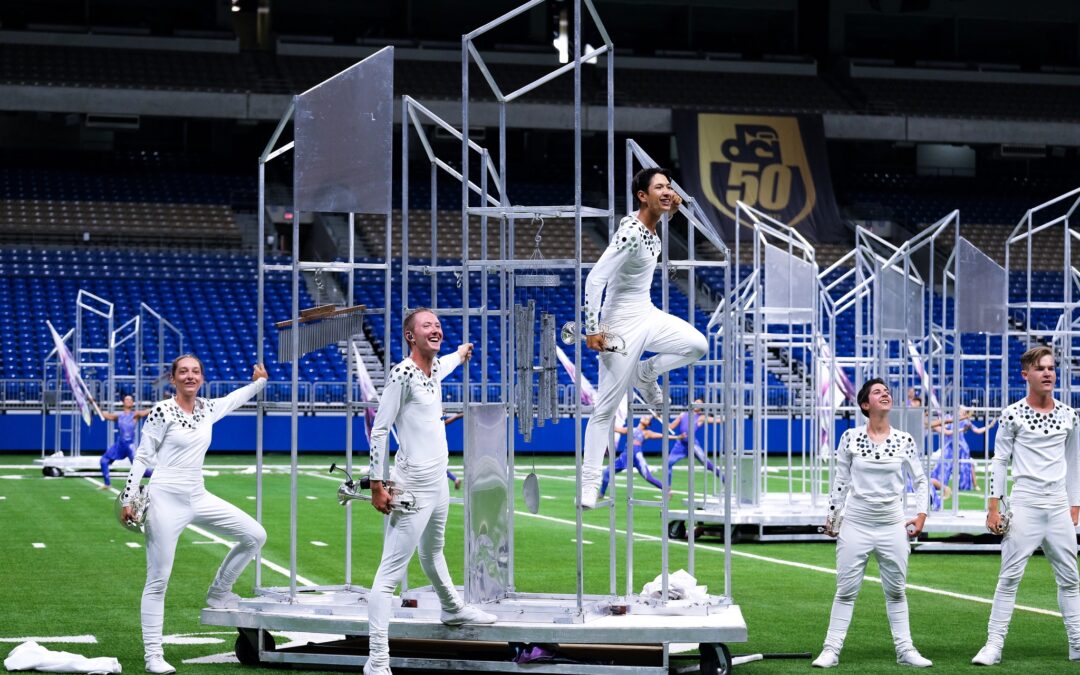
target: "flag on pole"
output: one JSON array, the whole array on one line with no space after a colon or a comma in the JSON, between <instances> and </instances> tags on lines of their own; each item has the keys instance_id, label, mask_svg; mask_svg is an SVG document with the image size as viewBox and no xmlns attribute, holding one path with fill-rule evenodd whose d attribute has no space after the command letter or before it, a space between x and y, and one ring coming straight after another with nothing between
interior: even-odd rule
<instances>
[{"instance_id":1,"label":"flag on pole","mask_svg":"<svg viewBox=\"0 0 1080 675\"><path fill-rule=\"evenodd\" d=\"M57 354L67 382L72 391L73 398L85 424L90 427L91 421L91 404L93 400L86 386L79 373L78 367L72 355L60 335L49 321L46 321L51 333Z\"/></svg>"},{"instance_id":2,"label":"flag on pole","mask_svg":"<svg viewBox=\"0 0 1080 675\"><path fill-rule=\"evenodd\" d=\"M369 402L370 401L379 402L379 396L372 379L355 342L352 343L354 361L356 365L356 374L363 402ZM364 418L365 432L369 443L374 420L376 412L375 408L368 407L364 411Z\"/></svg>"},{"instance_id":3,"label":"flag on pole","mask_svg":"<svg viewBox=\"0 0 1080 675\"><path fill-rule=\"evenodd\" d=\"M580 397L582 405L592 405L597 395L595 388L583 374L581 378L580 393ZM557 344L556 349L557 357L572 381L576 381L576 370L573 363ZM623 396L617 411L617 419L622 420L625 427L627 416L627 397Z\"/></svg>"},{"instance_id":4,"label":"flag on pole","mask_svg":"<svg viewBox=\"0 0 1080 675\"><path fill-rule=\"evenodd\" d=\"M930 374L925 368L921 357L918 350L913 342L909 340L907 344L914 369L919 376L923 388L926 392L931 409L940 413L940 406L939 401L934 392L932 387Z\"/></svg>"}]
</instances>

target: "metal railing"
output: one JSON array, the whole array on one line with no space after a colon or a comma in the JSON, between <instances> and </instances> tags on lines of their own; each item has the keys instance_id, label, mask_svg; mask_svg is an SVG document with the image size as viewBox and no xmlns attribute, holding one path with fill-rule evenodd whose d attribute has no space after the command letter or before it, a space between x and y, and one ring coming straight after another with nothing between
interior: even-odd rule
<instances>
[{"instance_id":1,"label":"metal railing","mask_svg":"<svg viewBox=\"0 0 1080 675\"><path fill-rule=\"evenodd\" d=\"M43 395L51 409L55 404L57 380L23 379L0 379L0 410L38 409L43 406ZM348 398L348 382L312 382L300 381L299 386L299 409L304 413L344 408ZM961 388L961 404L972 408L996 410L1027 395L1023 387L1011 387L1008 401L1003 401L1001 389ZM796 395L795 391L785 386L768 386L765 391L766 408L770 414L784 415ZM291 383L284 381L269 382L263 396L271 410L291 408ZM211 381L204 386L202 394L209 398L222 397L249 382L245 381ZM672 409L685 408L692 399L705 394L701 387L692 397L687 384L670 385ZM570 416L574 408L575 388L572 383L558 386L558 405L563 414ZM464 385L460 383L444 383L443 388L444 401L451 410L463 400ZM139 398L139 407L150 407L158 398L152 383L144 383ZM501 384L488 384L488 400L501 400ZM481 400L483 385L471 385L471 400ZM749 404L754 393L751 385L743 384L744 400ZM89 380L87 384L96 396L104 391L97 381ZM353 382L352 401L362 401L359 385ZM132 394L131 387L118 382L118 395ZM1071 395L1071 407L1080 407L1080 391ZM947 392L943 405L952 407L951 392ZM247 409L256 407L252 401L241 408Z\"/></svg>"}]
</instances>

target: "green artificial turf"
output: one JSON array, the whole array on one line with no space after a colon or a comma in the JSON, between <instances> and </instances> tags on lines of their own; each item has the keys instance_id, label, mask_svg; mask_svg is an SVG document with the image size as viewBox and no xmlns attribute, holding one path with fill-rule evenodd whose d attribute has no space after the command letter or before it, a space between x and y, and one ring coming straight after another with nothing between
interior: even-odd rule
<instances>
[{"instance_id":1,"label":"green artificial turf","mask_svg":"<svg viewBox=\"0 0 1080 675\"><path fill-rule=\"evenodd\" d=\"M95 644L45 643L47 647L93 656L117 656L127 672L142 672L139 601L146 570L142 536L122 530L113 518L113 493L99 490L97 481L79 477L47 479L29 465L33 456L0 456L0 531L0 655L6 655L18 637L94 635ZM834 587L834 545L826 543L739 543L733 547L731 590L747 621L750 642L729 645L733 653L819 651L825 631ZM969 661L984 641L989 605L997 575L997 554L913 554L910 560L909 583L922 589L909 589L912 633L917 647L935 662L934 672L971 672ZM576 570L574 484L571 457L519 458L517 485L535 464L543 497L537 517L526 513L520 499L515 527L515 578L517 591L574 593ZM181 538L166 600L165 635L186 636L191 644L168 644L166 657L184 673L209 674L255 671L234 663L182 663L186 660L232 654L235 632L198 623L206 591L226 547L188 529ZM341 457L303 455L298 483L298 574L318 584L344 583L344 512L334 497L340 477L327 477L326 468ZM1080 672L1080 664L1068 664L1064 630L1060 617L1017 609L999 672ZM895 664L880 584L865 581L838 671L854 673L902 672ZM277 469L264 475L264 523L269 534L264 559L289 567L289 474ZM255 476L230 466L253 464L253 455L209 456L206 488L254 515ZM352 583L369 586L381 553L383 519L364 503L354 503ZM584 514L585 593L606 593L609 589L609 512L603 509ZM636 592L661 571L660 510L638 506L635 515L634 576L631 588ZM1041 556L1032 559L1018 597L1018 605L1057 612L1056 589L1048 564ZM723 592L723 542L709 538L696 546L694 574L715 593ZM460 585L463 550L461 506L453 504L447 530L446 554L452 576ZM616 508L616 593L625 592L625 508ZM809 661L759 661L736 668L741 673L810 672ZM686 542L672 541L668 562L672 571L688 566ZM263 566L262 585L287 586L288 577ZM249 567L236 587L242 595L250 594L256 574ZM659 497L659 493L638 480L634 486L637 497ZM408 574L414 585L427 584L415 559ZM787 475L771 474L770 489L786 487ZM675 491L685 490L687 473L676 472ZM271 455L266 462L283 468L288 456ZM979 497L965 494L963 505L977 508ZM877 575L876 565L871 562L867 575Z\"/></svg>"}]
</instances>

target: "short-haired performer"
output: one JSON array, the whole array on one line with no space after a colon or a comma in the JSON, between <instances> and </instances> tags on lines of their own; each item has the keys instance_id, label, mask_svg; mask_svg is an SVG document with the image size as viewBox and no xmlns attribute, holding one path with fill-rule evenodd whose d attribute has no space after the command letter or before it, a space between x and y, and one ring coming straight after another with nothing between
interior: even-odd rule
<instances>
[{"instance_id":1,"label":"short-haired performer","mask_svg":"<svg viewBox=\"0 0 1080 675\"><path fill-rule=\"evenodd\" d=\"M389 372L371 433L370 471L372 506L390 517L384 540L382 558L369 594L369 657L363 669L364 675L390 675L388 635L393 594L402 579L413 553L419 548L420 563L442 605L441 621L450 625L494 623L498 617L463 603L451 579L443 552L445 527L449 502L449 490L446 478L448 452L442 406L441 382L458 366L471 357L473 345L467 342L450 354L439 358L443 335L439 318L430 309L417 309L405 316L403 333L412 353ZM383 485L389 430L395 424L400 445L390 476L396 487L409 491L415 499L416 511L391 510L391 493Z\"/></svg>"},{"instance_id":2,"label":"short-haired performer","mask_svg":"<svg viewBox=\"0 0 1080 675\"><path fill-rule=\"evenodd\" d=\"M992 533L1005 533L1001 545L1001 565L988 625L987 641L971 662L977 665L999 664L1015 601L1016 593L1029 558L1040 544L1052 568L1058 587L1058 599L1068 638L1070 660L1080 661L1080 578L1077 565L1076 528L1080 506L1080 476L1078 470L1077 413L1052 397L1056 381L1055 360L1050 347L1040 346L1027 351L1021 358L1021 374L1027 384L1027 397L1006 407L1000 417L1000 427L994 444L986 525ZM1008 527L1003 529L1003 514L1000 502L1005 498L1009 460L1014 468Z\"/></svg>"},{"instance_id":3,"label":"short-haired performer","mask_svg":"<svg viewBox=\"0 0 1080 675\"><path fill-rule=\"evenodd\" d=\"M908 538L917 536L923 530L928 504L928 481L919 461L916 444L910 434L891 428L888 415L893 405L889 388L879 377L864 383L857 395L857 402L868 424L845 432L840 439L825 531L838 539L836 550L837 586L823 649L812 665L821 669L837 666L870 553L877 558L898 665L929 668L933 663L921 655L912 643L905 589L910 546ZM904 469L911 473L916 489L917 517L905 522L904 497L906 490Z\"/></svg>"},{"instance_id":4,"label":"short-haired performer","mask_svg":"<svg viewBox=\"0 0 1080 675\"><path fill-rule=\"evenodd\" d=\"M666 314L653 305L650 292L662 242L656 230L663 215L676 213L681 200L672 188L670 174L666 169L648 168L640 171L633 177L632 186L639 208L636 213L623 218L609 245L587 277L583 311L587 347L600 352L598 392L585 434L582 470L581 507L594 509L601 486L603 455L610 442L617 406L631 383L649 406L662 406L663 392L656 379L665 372L698 361L707 352L707 341L699 331L683 319ZM604 336L601 330L601 316L608 332L620 336L625 342L627 354L605 352ZM641 360L644 351L656 352L654 356Z\"/></svg>"}]
</instances>

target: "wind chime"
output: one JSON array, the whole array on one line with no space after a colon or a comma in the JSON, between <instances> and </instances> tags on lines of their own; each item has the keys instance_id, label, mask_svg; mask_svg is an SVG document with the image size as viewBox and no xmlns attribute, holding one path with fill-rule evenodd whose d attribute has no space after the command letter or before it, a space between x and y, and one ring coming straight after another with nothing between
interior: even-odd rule
<instances>
[{"instance_id":1,"label":"wind chime","mask_svg":"<svg viewBox=\"0 0 1080 675\"><path fill-rule=\"evenodd\" d=\"M534 418L537 426L542 427L547 420L557 423L558 419L556 334L556 320L554 314L542 310L540 316L540 344L539 365L535 364L536 328L536 298L530 298L523 304L514 304L515 351L515 366L517 377L517 410L520 430L527 443L531 440ZM516 287L528 289L545 289L558 287L561 283L558 274L516 275L514 282ZM540 247L542 238L541 233L544 223L542 217L534 216L532 222L538 228L534 237L535 247L531 260L544 260ZM535 376L540 379L534 395Z\"/></svg>"},{"instance_id":2,"label":"wind chime","mask_svg":"<svg viewBox=\"0 0 1080 675\"><path fill-rule=\"evenodd\" d=\"M320 304L300 311L299 317L278 322L274 324L278 331L278 363L292 362L294 342L298 345L297 352L298 358L324 347L347 340L353 335L362 332L364 305L357 305L349 307L339 307L333 304ZM315 279L317 290L317 299L321 300L324 288L321 277L321 270L316 270Z\"/></svg>"}]
</instances>

